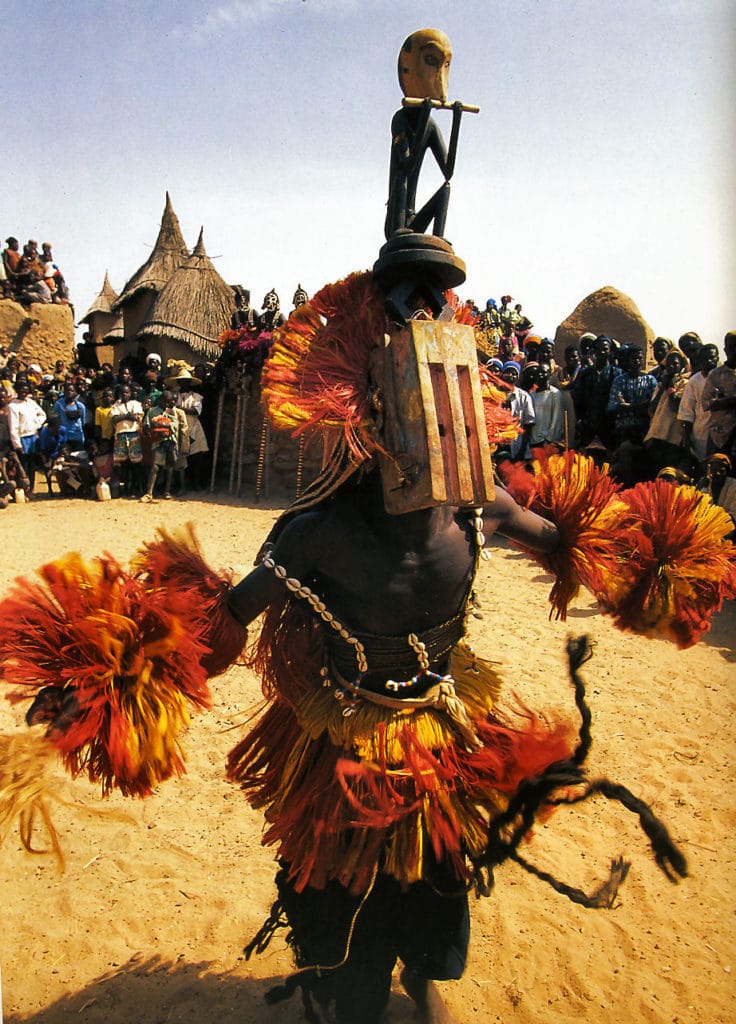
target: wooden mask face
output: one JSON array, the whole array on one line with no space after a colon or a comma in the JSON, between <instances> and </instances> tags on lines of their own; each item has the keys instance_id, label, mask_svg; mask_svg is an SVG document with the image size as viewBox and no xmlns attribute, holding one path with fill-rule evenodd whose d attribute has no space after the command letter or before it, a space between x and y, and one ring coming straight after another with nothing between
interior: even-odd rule
<instances>
[{"instance_id":1,"label":"wooden mask face","mask_svg":"<svg viewBox=\"0 0 736 1024\"><path fill-rule=\"evenodd\" d=\"M404 43L399 55L398 65L399 81L404 95L408 97L433 99L442 102L446 102L452 52L449 38L437 29L421 29L409 36Z\"/></svg>"}]
</instances>

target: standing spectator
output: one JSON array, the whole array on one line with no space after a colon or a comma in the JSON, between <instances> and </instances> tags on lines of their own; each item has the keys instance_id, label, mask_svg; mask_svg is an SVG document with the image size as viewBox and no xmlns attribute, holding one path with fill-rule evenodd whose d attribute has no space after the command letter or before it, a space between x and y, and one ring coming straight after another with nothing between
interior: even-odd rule
<instances>
[{"instance_id":1,"label":"standing spectator","mask_svg":"<svg viewBox=\"0 0 736 1024\"><path fill-rule=\"evenodd\" d=\"M548 338L543 338L538 345L537 351L536 362L547 365L550 371L550 383L552 383L552 375L556 373L558 367L554 357L555 348L553 342Z\"/></svg>"},{"instance_id":2,"label":"standing spectator","mask_svg":"<svg viewBox=\"0 0 736 1024\"><path fill-rule=\"evenodd\" d=\"M522 428L522 433L511 442L509 449L509 456L513 461L523 458L528 448L530 431L536 419L533 404L530 394L518 386L520 378L520 365L514 361L509 361L502 367L501 378L513 388L504 404L519 422Z\"/></svg>"},{"instance_id":3,"label":"standing spectator","mask_svg":"<svg viewBox=\"0 0 736 1024\"><path fill-rule=\"evenodd\" d=\"M622 356L623 369L617 373L612 382L608 406L608 410L613 416L613 436L615 445L619 445L626 441L641 447L649 426L649 406L657 386L657 382L653 376L643 372L644 364L644 352L639 346L629 345Z\"/></svg>"},{"instance_id":4,"label":"standing spectator","mask_svg":"<svg viewBox=\"0 0 736 1024\"><path fill-rule=\"evenodd\" d=\"M181 367L175 376L166 380L166 386L175 389L177 407L183 410L186 415L189 439L189 445L187 457L187 468L190 486L197 490L205 489L207 485L207 457L209 446L200 418L203 406L203 397L197 390L201 384L199 378L193 376L186 367Z\"/></svg>"},{"instance_id":5,"label":"standing spectator","mask_svg":"<svg viewBox=\"0 0 736 1024\"><path fill-rule=\"evenodd\" d=\"M572 393L572 386L582 370L579 349L574 345L568 345L564 351L564 364L553 372L550 379L551 386L558 388L562 396L563 408L563 413L565 420L565 434L568 447L577 447L577 420Z\"/></svg>"},{"instance_id":6,"label":"standing spectator","mask_svg":"<svg viewBox=\"0 0 736 1024\"><path fill-rule=\"evenodd\" d=\"M684 353L689 362L691 374L697 374L699 367L699 358L703 343L699 335L695 332L687 332L679 338L677 347Z\"/></svg>"},{"instance_id":7,"label":"standing spectator","mask_svg":"<svg viewBox=\"0 0 736 1024\"><path fill-rule=\"evenodd\" d=\"M550 386L550 367L544 363L538 363L527 367L525 371L526 380L525 387L530 391L532 403L534 408L535 422L531 425L528 436L530 449L550 444L567 446L565 427L564 408L562 396L558 389Z\"/></svg>"},{"instance_id":8,"label":"standing spectator","mask_svg":"<svg viewBox=\"0 0 736 1024\"><path fill-rule=\"evenodd\" d=\"M706 459L706 474L704 479L698 482L698 489L709 495L714 503L724 509L730 515L736 531L736 481L731 475L732 465L729 457L721 453L715 453ZM733 529L728 536L733 541L736 534Z\"/></svg>"},{"instance_id":9,"label":"standing spectator","mask_svg":"<svg viewBox=\"0 0 736 1024\"><path fill-rule=\"evenodd\" d=\"M159 468L165 468L165 500L172 497L171 489L174 470L179 474L181 490L185 489L184 475L188 445L188 432L187 419L183 410L175 408L176 398L173 392L167 390L162 393L161 404L151 408L145 415L144 428L151 436L153 462L149 479L147 492L142 496L141 501L152 503L154 490Z\"/></svg>"},{"instance_id":10,"label":"standing spectator","mask_svg":"<svg viewBox=\"0 0 736 1024\"><path fill-rule=\"evenodd\" d=\"M709 344L701 346L697 371L692 374L685 387L679 409L678 418L682 424L683 447L688 455L692 455L700 468L706 459L710 429L711 412L703 405L703 395L708 375L718 365L719 353L716 345Z\"/></svg>"},{"instance_id":11,"label":"standing spectator","mask_svg":"<svg viewBox=\"0 0 736 1024\"><path fill-rule=\"evenodd\" d=\"M75 384L69 380L64 387L63 395L55 404L52 410L60 415L61 423L65 428L67 437L67 443L71 451L84 449L85 439L84 427L86 419L86 408L83 402L79 399Z\"/></svg>"},{"instance_id":12,"label":"standing spectator","mask_svg":"<svg viewBox=\"0 0 736 1024\"><path fill-rule=\"evenodd\" d=\"M582 364L580 352L578 348L575 344L570 344L564 350L564 362L553 371L550 381L551 385L562 389L569 390L582 370Z\"/></svg>"},{"instance_id":13,"label":"standing spectator","mask_svg":"<svg viewBox=\"0 0 736 1024\"><path fill-rule=\"evenodd\" d=\"M538 354L539 347L541 343L541 338L536 335L528 335L524 341L523 354L525 365L533 362L536 363Z\"/></svg>"},{"instance_id":14,"label":"standing spectator","mask_svg":"<svg viewBox=\"0 0 736 1024\"><path fill-rule=\"evenodd\" d=\"M678 349L671 348L665 357L662 374L649 406L649 427L644 440L652 468L656 474L666 467L676 467L682 459L682 427L678 417L679 408L684 389L690 375L686 358Z\"/></svg>"},{"instance_id":15,"label":"standing spectator","mask_svg":"<svg viewBox=\"0 0 736 1024\"><path fill-rule=\"evenodd\" d=\"M112 414L114 399L114 392L112 387L107 387L102 392L99 405L96 408L94 414L94 437L97 442L103 440L108 442L112 442L115 434L115 426L112 419Z\"/></svg>"},{"instance_id":16,"label":"standing spectator","mask_svg":"<svg viewBox=\"0 0 736 1024\"><path fill-rule=\"evenodd\" d=\"M612 342L608 336L600 335L596 339L593 351L594 361L592 366L584 367L571 389L579 427L579 445L586 448L596 437L608 450L613 446L612 423L608 408L611 386L615 372L611 359Z\"/></svg>"},{"instance_id":17,"label":"standing spectator","mask_svg":"<svg viewBox=\"0 0 736 1024\"><path fill-rule=\"evenodd\" d=\"M46 420L45 412L30 396L30 388L26 380L20 380L16 385L16 398L12 399L8 406L9 433L12 447L28 480L28 497L32 495L35 478L35 454L37 449L38 433Z\"/></svg>"},{"instance_id":18,"label":"standing spectator","mask_svg":"<svg viewBox=\"0 0 736 1024\"><path fill-rule=\"evenodd\" d=\"M733 457L736 452L736 332L728 332L724 339L725 363L713 369L708 375L702 398L704 408L710 412L708 448L710 452L719 452L729 456L733 466Z\"/></svg>"},{"instance_id":19,"label":"standing spectator","mask_svg":"<svg viewBox=\"0 0 736 1024\"><path fill-rule=\"evenodd\" d=\"M0 456L6 454L12 447L10 437L8 414L8 407L10 400L10 396L4 387L0 386Z\"/></svg>"},{"instance_id":20,"label":"standing spectator","mask_svg":"<svg viewBox=\"0 0 736 1024\"><path fill-rule=\"evenodd\" d=\"M673 348L672 342L668 339L658 336L654 341L652 347L652 352L656 365L649 372L659 382L664 372L664 363L667 355Z\"/></svg>"},{"instance_id":21,"label":"standing spectator","mask_svg":"<svg viewBox=\"0 0 736 1024\"><path fill-rule=\"evenodd\" d=\"M584 332L580 337L578 341L578 346L580 354L581 367L592 366L594 362L594 348L597 336L591 332Z\"/></svg>"},{"instance_id":22,"label":"standing spectator","mask_svg":"<svg viewBox=\"0 0 736 1024\"><path fill-rule=\"evenodd\" d=\"M518 362L520 359L520 352L518 340L510 325L505 324L502 329L498 344L498 356L503 362L512 361Z\"/></svg>"},{"instance_id":23,"label":"standing spectator","mask_svg":"<svg viewBox=\"0 0 736 1024\"><path fill-rule=\"evenodd\" d=\"M57 388L50 385L44 391L41 398L40 404L44 411L48 420L49 415L53 412L53 408L60 396L60 394Z\"/></svg>"},{"instance_id":24,"label":"standing spectator","mask_svg":"<svg viewBox=\"0 0 736 1024\"><path fill-rule=\"evenodd\" d=\"M127 497L138 496L143 493L143 481L141 475L141 469L143 457L141 433L144 414L143 406L139 401L132 399L130 386L125 384L120 387L119 397L112 406L110 416L114 432L113 461L120 473L120 481Z\"/></svg>"}]
</instances>

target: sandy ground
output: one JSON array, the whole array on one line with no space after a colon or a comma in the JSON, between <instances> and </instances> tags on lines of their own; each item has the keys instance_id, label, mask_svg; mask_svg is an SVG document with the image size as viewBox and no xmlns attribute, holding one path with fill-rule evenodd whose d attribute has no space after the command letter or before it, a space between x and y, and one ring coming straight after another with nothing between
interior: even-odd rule
<instances>
[{"instance_id":1,"label":"sandy ground","mask_svg":"<svg viewBox=\"0 0 736 1024\"><path fill-rule=\"evenodd\" d=\"M464 979L443 986L446 1000L461 1022L517 1024L635 1020L652 1024L723 1024L734 1019L734 911L735 877L733 744L736 608L729 604L699 647L682 653L667 643L618 634L584 596L565 624L547 621L548 578L500 540L478 580L486 618L473 624L473 640L480 653L501 660L508 682L530 705L575 714L563 653L568 632L591 634L596 654L584 670L595 723L590 773L610 776L652 803L688 856L691 877L675 887L659 872L633 816L605 801L557 814L526 849L525 856L573 884L592 889L617 853L631 859L633 865L615 910L581 910L511 863L498 871L493 897L472 902L472 951ZM189 773L144 801L101 800L91 785L60 780L60 789L95 813L59 806L54 813L66 854L66 872L60 876L52 859L25 854L14 832L0 851L0 958L4 1021L33 1022L255 1024L303 1021L299 998L270 1008L263 993L290 970L289 953L279 933L265 954L246 963L241 950L266 916L272 901L273 857L260 843L261 819L223 778L224 759L260 698L258 682L247 670L236 666L214 683L214 708L196 719L187 739ZM153 505L44 500L0 512L0 593L16 577L72 548L89 557L106 549L125 561L156 527L194 521L208 561L244 573L278 511L218 498ZM413 1020L411 1005L396 982L389 1009L394 1024ZM23 709L0 704L0 732L21 726Z\"/></svg>"}]
</instances>

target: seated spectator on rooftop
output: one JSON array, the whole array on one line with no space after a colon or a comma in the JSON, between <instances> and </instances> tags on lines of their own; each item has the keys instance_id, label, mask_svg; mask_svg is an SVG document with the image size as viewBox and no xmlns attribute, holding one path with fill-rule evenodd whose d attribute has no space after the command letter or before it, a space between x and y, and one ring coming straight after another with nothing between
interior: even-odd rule
<instances>
[{"instance_id":1,"label":"seated spectator on rooftop","mask_svg":"<svg viewBox=\"0 0 736 1024\"><path fill-rule=\"evenodd\" d=\"M0 298L8 298L12 297L12 286L10 281L9 281L4 259L0 259Z\"/></svg>"},{"instance_id":2,"label":"seated spectator on rooftop","mask_svg":"<svg viewBox=\"0 0 736 1024\"><path fill-rule=\"evenodd\" d=\"M23 282L17 294L18 301L23 305L27 306L34 303L51 304L52 300L51 292L39 273L35 271L31 271L23 275Z\"/></svg>"},{"instance_id":3,"label":"seated spectator on rooftop","mask_svg":"<svg viewBox=\"0 0 736 1024\"><path fill-rule=\"evenodd\" d=\"M50 243L44 242L42 246L42 252L41 261L43 265L43 272L45 281L52 293L54 302L61 303L68 303L69 295L65 280L57 264L54 262Z\"/></svg>"},{"instance_id":4,"label":"seated spectator on rooftop","mask_svg":"<svg viewBox=\"0 0 736 1024\"><path fill-rule=\"evenodd\" d=\"M6 240L6 248L2 251L3 264L10 279L17 274L21 256L18 239L10 235Z\"/></svg>"}]
</instances>

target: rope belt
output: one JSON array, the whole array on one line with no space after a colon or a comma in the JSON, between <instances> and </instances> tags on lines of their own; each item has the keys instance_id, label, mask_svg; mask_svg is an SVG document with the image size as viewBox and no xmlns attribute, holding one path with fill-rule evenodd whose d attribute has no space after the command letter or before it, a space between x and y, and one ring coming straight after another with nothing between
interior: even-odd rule
<instances>
[{"instance_id":1,"label":"rope belt","mask_svg":"<svg viewBox=\"0 0 736 1024\"><path fill-rule=\"evenodd\" d=\"M457 695L452 677L446 675L429 687L421 697L394 698L357 686L344 678L334 666L330 666L335 682L354 700L360 700L392 710L403 711L412 711L432 708L445 714L456 727L468 750L478 750L482 745L474 729L463 702Z\"/></svg>"}]
</instances>

